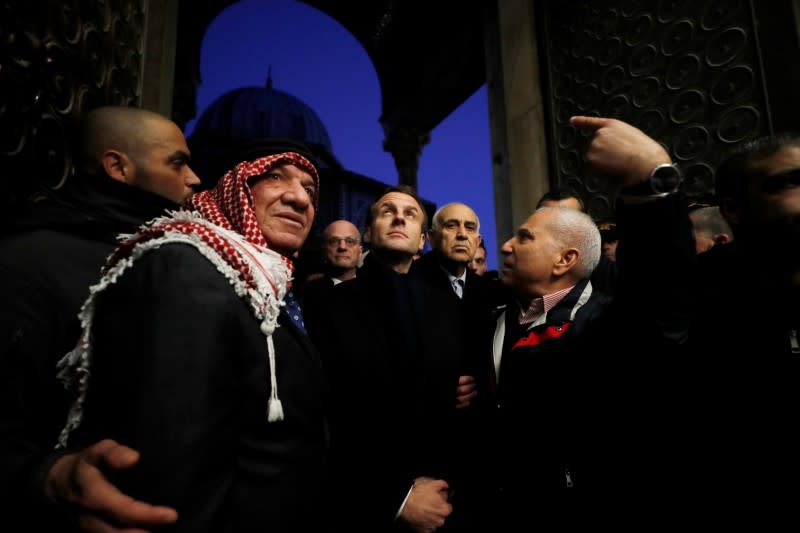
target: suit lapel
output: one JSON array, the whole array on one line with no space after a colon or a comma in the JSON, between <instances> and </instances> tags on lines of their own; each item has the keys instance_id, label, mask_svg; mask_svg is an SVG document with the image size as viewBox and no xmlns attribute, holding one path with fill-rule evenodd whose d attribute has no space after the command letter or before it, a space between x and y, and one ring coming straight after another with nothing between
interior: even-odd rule
<instances>
[{"instance_id":1,"label":"suit lapel","mask_svg":"<svg viewBox=\"0 0 800 533\"><path fill-rule=\"evenodd\" d=\"M295 339L302 348L316 364L319 364L321 360L318 351L311 341L308 335L299 330L288 316L284 308L281 308L278 321L279 325L287 330Z\"/></svg>"}]
</instances>

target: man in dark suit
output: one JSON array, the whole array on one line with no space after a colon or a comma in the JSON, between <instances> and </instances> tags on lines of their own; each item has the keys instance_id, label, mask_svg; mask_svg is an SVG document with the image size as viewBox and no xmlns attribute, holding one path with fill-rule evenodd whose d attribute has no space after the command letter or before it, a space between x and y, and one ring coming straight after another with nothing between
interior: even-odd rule
<instances>
[{"instance_id":1,"label":"man in dark suit","mask_svg":"<svg viewBox=\"0 0 800 533\"><path fill-rule=\"evenodd\" d=\"M312 316L326 299L330 298L330 294L334 286L342 282L355 278L358 266L361 260L361 240L358 228L348 220L337 220L330 223L322 233L322 258L324 265L324 272L321 276L307 282L302 289L302 305L304 313L307 319Z\"/></svg>"},{"instance_id":2,"label":"man in dark suit","mask_svg":"<svg viewBox=\"0 0 800 533\"><path fill-rule=\"evenodd\" d=\"M427 233L431 250L414 263L412 269L429 288L441 292L445 298L458 303L458 315L436 316L432 320L456 322L466 348L462 361L456 398L459 419L457 441L452 453L457 459L464 477L459 484L458 504L450 521L459 530L481 531L476 510L482 507L480 499L486 476L484 470L490 465L486 460L484 439L489 436L479 431L481 417L489 406L483 404L492 398L489 389L490 369L488 363L486 339L491 338L497 302L501 300L501 287L475 273L468 265L480 248L481 242L479 217L467 204L455 202L442 206L433 215L431 227Z\"/></svg>"},{"instance_id":3,"label":"man in dark suit","mask_svg":"<svg viewBox=\"0 0 800 533\"><path fill-rule=\"evenodd\" d=\"M321 352L329 388L331 451L331 476L336 481L332 519L336 530L382 532L401 526L425 533L441 527L452 510L448 492L454 488L453 439L457 418L454 400L463 350L463 340L457 322L441 319L458 314L458 299L422 283L410 270L414 255L424 246L425 210L412 188L398 187L389 190L373 204L364 237L371 250L354 280L336 286L320 320L309 320L309 332Z\"/></svg>"},{"instance_id":4,"label":"man in dark suit","mask_svg":"<svg viewBox=\"0 0 800 533\"><path fill-rule=\"evenodd\" d=\"M680 514L681 489L687 478L682 470L682 429L677 404L683 400L674 383L685 370L683 359L688 321L685 294L694 253L683 196L675 190L654 195L649 182L652 169L671 162L668 153L639 130L614 120L579 117L572 123L594 133L587 158L593 162L602 147L641 146L608 162L607 176L624 187L617 209L625 252L620 258L625 276L613 297L595 289L589 277L601 258L601 236L592 218L571 206L542 207L533 213L503 245L502 282L513 295L497 320L492 349L496 383L492 424L494 470L486 500L497 533L519 531L519 524L559 523L559 530L579 530L608 525L623 527L667 523Z\"/></svg>"},{"instance_id":5,"label":"man in dark suit","mask_svg":"<svg viewBox=\"0 0 800 533\"><path fill-rule=\"evenodd\" d=\"M475 212L464 203L450 203L439 208L433 216L431 227L427 233L431 250L414 263L412 268L426 284L441 291L460 303L462 327L463 334L470 338L467 345L473 348L479 347L481 340L492 324L493 300L488 282L467 267L481 244L480 222ZM457 408L467 408L476 395L475 376L482 374L485 369L480 363L482 355L474 350L462 370L457 399Z\"/></svg>"}]
</instances>

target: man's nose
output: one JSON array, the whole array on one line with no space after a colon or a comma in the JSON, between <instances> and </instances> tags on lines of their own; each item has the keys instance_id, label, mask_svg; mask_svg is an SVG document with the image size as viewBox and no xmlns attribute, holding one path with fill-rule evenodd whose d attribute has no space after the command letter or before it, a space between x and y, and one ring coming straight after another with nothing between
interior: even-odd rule
<instances>
[{"instance_id":1,"label":"man's nose","mask_svg":"<svg viewBox=\"0 0 800 533\"><path fill-rule=\"evenodd\" d=\"M186 185L193 187L201 184L201 181L194 171L187 164L186 168L187 170Z\"/></svg>"},{"instance_id":2,"label":"man's nose","mask_svg":"<svg viewBox=\"0 0 800 533\"><path fill-rule=\"evenodd\" d=\"M284 200L294 205L299 208L303 209L311 203L311 197L303 184L297 180L292 180L285 192L289 195L284 197Z\"/></svg>"}]
</instances>

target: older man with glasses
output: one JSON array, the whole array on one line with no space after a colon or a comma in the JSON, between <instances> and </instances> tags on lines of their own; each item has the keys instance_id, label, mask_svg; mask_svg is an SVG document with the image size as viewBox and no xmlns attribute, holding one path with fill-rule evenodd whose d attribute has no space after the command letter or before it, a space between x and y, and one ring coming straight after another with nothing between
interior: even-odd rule
<instances>
[{"instance_id":1,"label":"older man with glasses","mask_svg":"<svg viewBox=\"0 0 800 533\"><path fill-rule=\"evenodd\" d=\"M332 285L354 278L361 255L360 235L357 226L346 220L336 220L327 226L323 233L322 241L323 245L323 257L327 275Z\"/></svg>"},{"instance_id":2,"label":"older man with glasses","mask_svg":"<svg viewBox=\"0 0 800 533\"><path fill-rule=\"evenodd\" d=\"M354 224L346 220L336 220L328 225L323 232L321 240L321 251L324 264L324 271L322 276L307 281L301 293L305 316L315 313L321 300L326 299L334 286L340 283L354 278L362 256L362 249L359 229Z\"/></svg>"}]
</instances>

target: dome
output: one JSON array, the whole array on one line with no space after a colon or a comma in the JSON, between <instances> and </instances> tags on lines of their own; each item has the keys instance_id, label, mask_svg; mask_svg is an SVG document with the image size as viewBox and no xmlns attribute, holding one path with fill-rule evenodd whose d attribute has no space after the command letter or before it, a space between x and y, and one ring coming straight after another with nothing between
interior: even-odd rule
<instances>
[{"instance_id":1,"label":"dome","mask_svg":"<svg viewBox=\"0 0 800 533\"><path fill-rule=\"evenodd\" d=\"M216 136L227 136L243 138L283 137L300 141L309 146L320 146L329 154L333 154L330 138L326 128L315 111L301 100L285 92L272 88L272 78L268 78L266 87L248 87L232 90L216 99L198 118L192 136L208 134Z\"/></svg>"}]
</instances>

